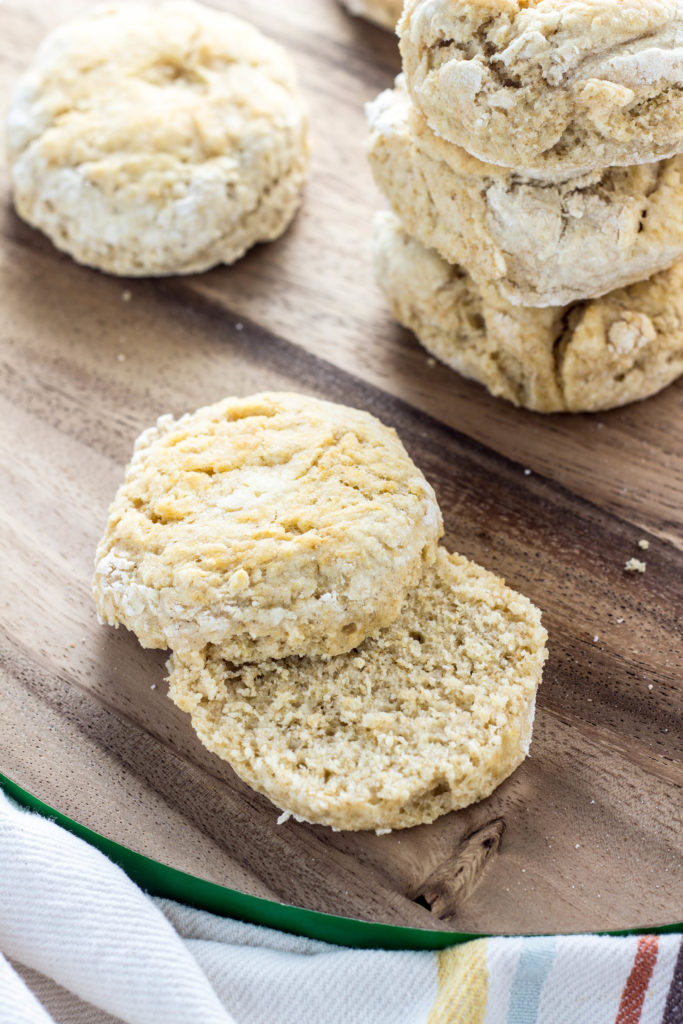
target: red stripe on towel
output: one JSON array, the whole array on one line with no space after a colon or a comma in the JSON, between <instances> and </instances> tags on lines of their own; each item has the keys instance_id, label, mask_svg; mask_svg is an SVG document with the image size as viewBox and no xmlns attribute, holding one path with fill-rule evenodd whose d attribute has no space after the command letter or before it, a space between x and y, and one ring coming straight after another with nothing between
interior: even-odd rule
<instances>
[{"instance_id":1,"label":"red stripe on towel","mask_svg":"<svg viewBox=\"0 0 683 1024\"><path fill-rule=\"evenodd\" d=\"M639 1024L645 995L652 976L658 953L658 936L644 936L639 939L634 963L623 991L615 1024Z\"/></svg>"}]
</instances>

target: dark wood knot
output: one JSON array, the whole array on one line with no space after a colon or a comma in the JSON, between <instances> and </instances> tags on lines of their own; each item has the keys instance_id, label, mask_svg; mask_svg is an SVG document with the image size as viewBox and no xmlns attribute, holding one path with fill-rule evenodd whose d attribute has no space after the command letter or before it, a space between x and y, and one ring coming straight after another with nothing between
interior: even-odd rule
<instances>
[{"instance_id":1,"label":"dark wood knot","mask_svg":"<svg viewBox=\"0 0 683 1024\"><path fill-rule=\"evenodd\" d=\"M506 825L503 819L497 818L468 834L458 847L454 855L436 868L419 887L408 893L410 899L423 899L434 914L440 918L446 918L455 914L457 910L471 894L479 883L485 868L494 858L498 850Z\"/></svg>"}]
</instances>

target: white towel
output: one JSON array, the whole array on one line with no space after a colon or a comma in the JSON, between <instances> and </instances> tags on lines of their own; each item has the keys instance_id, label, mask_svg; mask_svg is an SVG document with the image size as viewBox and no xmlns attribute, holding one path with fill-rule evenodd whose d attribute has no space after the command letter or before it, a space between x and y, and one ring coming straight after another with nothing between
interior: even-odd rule
<instances>
[{"instance_id":1,"label":"white towel","mask_svg":"<svg viewBox=\"0 0 683 1024\"><path fill-rule=\"evenodd\" d=\"M150 899L116 866L101 853L47 819L18 808L0 790L0 951L16 965L16 973L5 960L0 962L0 1023L5 1024L110 1024L112 1017L130 1024L298 1024L342 1021L346 1024L424 1022L438 987L434 954L349 950L222 918L167 901Z\"/></svg>"},{"instance_id":2,"label":"white towel","mask_svg":"<svg viewBox=\"0 0 683 1024\"><path fill-rule=\"evenodd\" d=\"M219 917L165 900L151 899L102 854L51 821L21 809L0 793L0 1024L234 1024L535 1024L683 1024L683 947L680 934L627 937L569 936L478 939L438 953L346 949Z\"/></svg>"}]
</instances>

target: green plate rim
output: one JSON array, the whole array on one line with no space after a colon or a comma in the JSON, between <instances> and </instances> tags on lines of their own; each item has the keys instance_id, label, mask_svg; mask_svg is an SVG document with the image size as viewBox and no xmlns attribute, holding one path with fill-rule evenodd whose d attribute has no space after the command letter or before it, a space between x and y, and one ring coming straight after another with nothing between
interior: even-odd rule
<instances>
[{"instance_id":1,"label":"green plate rim","mask_svg":"<svg viewBox=\"0 0 683 1024\"><path fill-rule=\"evenodd\" d=\"M128 876L146 892L220 915L347 947L404 950L437 950L475 939L492 937L488 934L425 930L401 926L368 922L287 905L250 895L192 875L136 852L82 825L46 804L0 772L0 787L18 803L45 816L92 845L121 867ZM669 933L683 931L683 923L606 931L596 933L615 936Z\"/></svg>"}]
</instances>

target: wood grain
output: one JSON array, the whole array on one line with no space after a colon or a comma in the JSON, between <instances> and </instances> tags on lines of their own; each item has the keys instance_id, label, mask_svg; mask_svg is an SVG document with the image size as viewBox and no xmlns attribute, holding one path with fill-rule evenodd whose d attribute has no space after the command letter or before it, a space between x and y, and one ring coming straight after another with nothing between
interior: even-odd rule
<instances>
[{"instance_id":1,"label":"wood grain","mask_svg":"<svg viewBox=\"0 0 683 1024\"><path fill-rule=\"evenodd\" d=\"M332 1L225 3L215 4L246 15L293 51L311 107L314 171L301 214L283 240L254 250L241 263L194 278L123 282L77 266L14 216L3 179L0 262L0 466L0 670L3 690L0 769L53 806L101 833L183 870L260 896L364 919L439 929L524 931L614 928L683 918L683 733L681 722L683 555L683 387L679 383L650 401L600 416L540 416L513 409L428 359L413 337L393 324L371 279L369 219L380 203L363 160L363 102L389 83L399 64L394 39L344 15ZM386 836L339 833L290 821L277 827L277 811L196 742L187 720L165 696L164 653L143 651L131 635L97 626L90 596L93 552L135 436L162 412L180 413L232 393L243 394L266 388L292 388L368 409L394 426L436 489L446 520L447 544L501 574L542 608L552 651L541 690L531 757L489 800L430 825ZM74 0L48 5L7 0L0 9L0 78L6 90L46 30L82 6ZM495 852L457 888L463 843L498 820L506 825ZM455 915L443 920L418 895L435 872L442 887L456 889ZM645 575L629 575L622 567L632 555L647 560Z\"/></svg>"},{"instance_id":2,"label":"wood grain","mask_svg":"<svg viewBox=\"0 0 683 1024\"><path fill-rule=\"evenodd\" d=\"M409 898L418 900L423 899L433 913L442 918L455 916L480 882L486 867L496 856L506 827L503 818L494 818L465 837L456 850L453 856L439 864L427 878L406 894Z\"/></svg>"}]
</instances>

